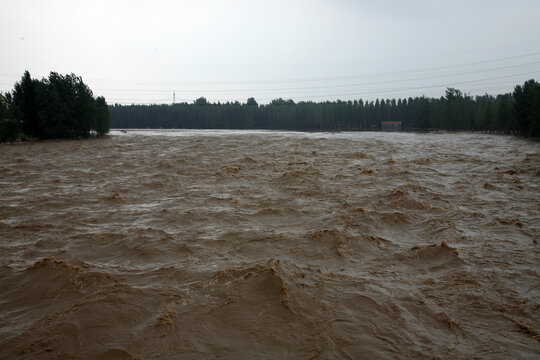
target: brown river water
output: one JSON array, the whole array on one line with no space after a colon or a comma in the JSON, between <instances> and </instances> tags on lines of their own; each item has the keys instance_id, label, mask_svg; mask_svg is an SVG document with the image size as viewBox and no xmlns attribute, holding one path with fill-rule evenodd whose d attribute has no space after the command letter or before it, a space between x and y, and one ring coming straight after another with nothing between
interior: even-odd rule
<instances>
[{"instance_id":1,"label":"brown river water","mask_svg":"<svg viewBox=\"0 0 540 360\"><path fill-rule=\"evenodd\" d=\"M35 142L0 146L0 358L5 359L536 359L540 358L540 143L511 136L469 134L343 133L311 133L238 131L114 131L105 139Z\"/></svg>"}]
</instances>

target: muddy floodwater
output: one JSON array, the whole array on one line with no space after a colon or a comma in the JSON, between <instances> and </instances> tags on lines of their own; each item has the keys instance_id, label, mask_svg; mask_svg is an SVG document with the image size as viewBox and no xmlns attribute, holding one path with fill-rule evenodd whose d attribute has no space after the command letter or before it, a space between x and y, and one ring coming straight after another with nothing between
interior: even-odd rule
<instances>
[{"instance_id":1,"label":"muddy floodwater","mask_svg":"<svg viewBox=\"0 0 540 360\"><path fill-rule=\"evenodd\" d=\"M342 133L308 133L245 131L114 131L106 139L34 142L0 146L0 358L5 359L483 359L539 359L540 350L540 142L509 136L469 134Z\"/></svg>"}]
</instances>

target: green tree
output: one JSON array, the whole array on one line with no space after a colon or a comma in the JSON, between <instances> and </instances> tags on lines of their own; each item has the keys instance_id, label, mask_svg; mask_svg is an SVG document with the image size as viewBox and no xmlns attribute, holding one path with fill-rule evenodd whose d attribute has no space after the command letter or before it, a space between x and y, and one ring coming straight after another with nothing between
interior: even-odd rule
<instances>
[{"instance_id":1,"label":"green tree","mask_svg":"<svg viewBox=\"0 0 540 360\"><path fill-rule=\"evenodd\" d=\"M523 86L516 86L513 93L514 103L514 112L518 127L520 132L526 135L536 136L540 136L540 84L532 79L525 82Z\"/></svg>"},{"instance_id":2,"label":"green tree","mask_svg":"<svg viewBox=\"0 0 540 360\"><path fill-rule=\"evenodd\" d=\"M200 97L194 101L194 104L201 106L208 105L208 102L206 98L204 97Z\"/></svg>"},{"instance_id":3,"label":"green tree","mask_svg":"<svg viewBox=\"0 0 540 360\"><path fill-rule=\"evenodd\" d=\"M52 71L46 79L38 80L31 79L30 74L26 70L20 82L16 83L13 92L13 102L17 110L13 112L22 124L23 130L32 137L43 138L76 138L89 137L91 130L101 135L108 131L108 110L105 102L104 106L107 111L103 111L103 104L101 104L100 115L97 114L97 102L88 86L83 82L81 78L72 73L64 76ZM99 130L96 126L99 118Z\"/></svg>"},{"instance_id":4,"label":"green tree","mask_svg":"<svg viewBox=\"0 0 540 360\"><path fill-rule=\"evenodd\" d=\"M247 101L246 105L249 106L258 106L258 104L254 98L252 97L251 97L247 99Z\"/></svg>"},{"instance_id":5,"label":"green tree","mask_svg":"<svg viewBox=\"0 0 540 360\"><path fill-rule=\"evenodd\" d=\"M20 114L23 129L29 136L39 136L37 96L35 87L36 87L35 81L33 81L28 71L25 71L20 82L15 83L13 94L13 100Z\"/></svg>"},{"instance_id":6,"label":"green tree","mask_svg":"<svg viewBox=\"0 0 540 360\"><path fill-rule=\"evenodd\" d=\"M270 103L270 105L278 106L282 105L285 105L286 103L286 102L283 98L279 98L277 99L273 99Z\"/></svg>"},{"instance_id":7,"label":"green tree","mask_svg":"<svg viewBox=\"0 0 540 360\"><path fill-rule=\"evenodd\" d=\"M498 95L496 99L497 119L498 119L497 126L499 130L507 133L516 129L512 129L513 123L512 112L512 98L510 94L503 95Z\"/></svg>"},{"instance_id":8,"label":"green tree","mask_svg":"<svg viewBox=\"0 0 540 360\"><path fill-rule=\"evenodd\" d=\"M426 130L432 127L433 127L430 122L430 111L431 109L430 104L428 99L424 97L423 97L419 99L417 108L416 109L416 114L417 122L420 128L424 130Z\"/></svg>"},{"instance_id":9,"label":"green tree","mask_svg":"<svg viewBox=\"0 0 540 360\"><path fill-rule=\"evenodd\" d=\"M109 132L109 109L107 104L105 98L100 96L96 98L96 111L95 122L96 126L95 128L98 136L102 136Z\"/></svg>"},{"instance_id":10,"label":"green tree","mask_svg":"<svg viewBox=\"0 0 540 360\"><path fill-rule=\"evenodd\" d=\"M12 99L9 93L4 94L0 92L0 142L14 142L18 136L21 131L21 127L20 123L13 115L14 109Z\"/></svg>"},{"instance_id":11,"label":"green tree","mask_svg":"<svg viewBox=\"0 0 540 360\"><path fill-rule=\"evenodd\" d=\"M403 99L375 99L371 101L326 101L317 103L301 101L297 103L281 98L274 99L267 105L254 106L256 102L251 98L244 104L233 102L210 104L204 98L200 98L192 104L156 105L110 106L113 127L137 127L200 128L279 129L322 131L351 130L377 130L383 120L401 121L403 128L462 130L511 131L521 130L523 134L533 135L539 132L539 100L536 94L537 83L533 81L517 87L514 96L507 94L494 97L490 95L478 96L473 98L457 89L449 88L441 98L420 97ZM520 123L516 120L521 112Z\"/></svg>"}]
</instances>

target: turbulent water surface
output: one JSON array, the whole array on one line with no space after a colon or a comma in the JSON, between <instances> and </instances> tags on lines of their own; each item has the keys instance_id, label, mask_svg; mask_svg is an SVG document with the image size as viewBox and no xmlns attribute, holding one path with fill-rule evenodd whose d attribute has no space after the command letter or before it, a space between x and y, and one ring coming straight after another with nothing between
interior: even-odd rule
<instances>
[{"instance_id":1,"label":"turbulent water surface","mask_svg":"<svg viewBox=\"0 0 540 360\"><path fill-rule=\"evenodd\" d=\"M466 134L314 133L207 131L113 131L109 138L83 141L50 141L0 146L0 358L161 359L328 359L332 358L371 359L538 358L540 354L540 254L537 242L540 232L540 144L529 140L504 136Z\"/></svg>"}]
</instances>

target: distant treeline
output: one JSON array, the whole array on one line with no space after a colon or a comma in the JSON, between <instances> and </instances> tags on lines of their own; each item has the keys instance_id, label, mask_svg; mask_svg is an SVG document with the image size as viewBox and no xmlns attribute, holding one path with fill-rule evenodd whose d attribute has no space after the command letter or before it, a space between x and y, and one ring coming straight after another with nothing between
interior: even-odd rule
<instances>
[{"instance_id":1,"label":"distant treeline","mask_svg":"<svg viewBox=\"0 0 540 360\"><path fill-rule=\"evenodd\" d=\"M115 105L109 107L111 116L111 128L179 128L202 129L266 129L312 131L337 131L380 130L382 121L401 121L403 130L427 130L431 129L481 131L489 131L509 133L518 133L529 136L540 136L540 84L532 79L521 85L516 86L513 93L494 96L488 95L472 97L452 88L447 89L445 96L438 98L419 97L404 99L387 99L365 102L361 100L324 102L300 102L296 103L292 100L274 99L269 105L258 105L254 98L249 98L246 103L209 103L203 96L192 103L181 103L170 105Z\"/></svg>"},{"instance_id":2,"label":"distant treeline","mask_svg":"<svg viewBox=\"0 0 540 360\"><path fill-rule=\"evenodd\" d=\"M48 77L41 80L32 79L27 70L19 81L15 85L12 93L0 94L0 142L10 141L27 137L43 139L66 138L86 138L93 132L100 137L109 131L109 112L107 103L103 97L94 98L92 92L82 79L73 74L63 76L55 72L51 72Z\"/></svg>"}]
</instances>

